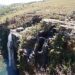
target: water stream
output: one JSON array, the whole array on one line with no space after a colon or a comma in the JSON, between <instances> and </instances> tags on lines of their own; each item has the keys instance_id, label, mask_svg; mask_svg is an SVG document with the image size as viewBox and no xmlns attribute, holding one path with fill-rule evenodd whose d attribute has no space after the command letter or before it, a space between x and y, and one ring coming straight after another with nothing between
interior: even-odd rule
<instances>
[{"instance_id":1,"label":"water stream","mask_svg":"<svg viewBox=\"0 0 75 75\"><path fill-rule=\"evenodd\" d=\"M12 33L10 32L8 36L8 41L7 45L8 51L8 64L10 68L12 66L12 62L14 59L13 58L13 54L11 50L12 48L11 49L12 39Z\"/></svg>"}]
</instances>

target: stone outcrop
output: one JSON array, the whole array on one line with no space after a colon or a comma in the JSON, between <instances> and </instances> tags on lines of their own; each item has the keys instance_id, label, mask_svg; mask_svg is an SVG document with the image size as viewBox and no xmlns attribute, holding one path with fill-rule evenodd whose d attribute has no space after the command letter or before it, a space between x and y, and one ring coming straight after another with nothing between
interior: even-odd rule
<instances>
[{"instance_id":1,"label":"stone outcrop","mask_svg":"<svg viewBox=\"0 0 75 75\"><path fill-rule=\"evenodd\" d=\"M74 36L75 32L74 34L75 28L74 30L75 25L74 27L74 23L72 20L71 22L63 21L52 19L46 19L44 20L43 18L42 22L43 26L44 29L40 31L39 32L36 38L38 38L34 41L36 41L35 45L33 46L34 48L31 53L31 58L34 57L33 59L34 61L35 59L38 64L42 63L41 61L42 58L44 53L43 50L45 51L45 50L47 51L48 49L48 54L46 55L50 55L46 57L47 60L49 57L49 62L48 60L49 63L46 62L50 68L50 74L52 75L57 73L57 74L61 73L59 74L66 74L62 71L65 71L64 65L65 66L67 67L66 72L67 74L70 74L70 72L68 73L68 71L70 71L73 73L75 72L73 71L71 66L75 63L75 57L74 59L75 55L75 38ZM40 37L45 38L45 42L39 43L38 40L40 38L42 38ZM39 67L38 67L36 63L34 62L36 69L38 68L42 69ZM28 42L31 43L29 40L30 38L32 41L31 37L32 39L31 35L29 38L28 36ZM30 44L26 44L28 45L25 47L26 46L22 47L25 48L28 46L28 48ZM46 66L44 65L45 67L43 68L47 69L47 65ZM61 71L59 70L60 68L60 66L62 70ZM40 43L41 44L43 43L43 44L41 47ZM43 61L45 62L45 61L46 60L42 60ZM53 73L51 72L54 71ZM36 44L37 42L37 46ZM37 53L36 51L37 49ZM45 59L45 57L43 58ZM38 60L36 60L37 58ZM69 67L68 65L69 63ZM71 69L68 69L69 68Z\"/></svg>"}]
</instances>

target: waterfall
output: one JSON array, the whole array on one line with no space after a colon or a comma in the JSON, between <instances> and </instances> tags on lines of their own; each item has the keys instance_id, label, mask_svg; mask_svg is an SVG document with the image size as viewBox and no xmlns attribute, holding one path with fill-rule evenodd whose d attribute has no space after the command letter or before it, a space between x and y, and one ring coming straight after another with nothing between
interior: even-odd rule
<instances>
[{"instance_id":1,"label":"waterfall","mask_svg":"<svg viewBox=\"0 0 75 75\"><path fill-rule=\"evenodd\" d=\"M15 57L14 54L15 56L14 50L15 52L15 47L14 49L16 41L16 40L13 39L16 37L20 37L22 36L14 30L11 30L8 36L7 48L8 50L8 63L9 67L13 67L15 70L15 65L16 65L15 61ZM14 37L12 36L16 36ZM15 43L14 44L14 42L15 42Z\"/></svg>"},{"instance_id":2,"label":"waterfall","mask_svg":"<svg viewBox=\"0 0 75 75\"><path fill-rule=\"evenodd\" d=\"M15 37L19 37L21 35L14 30L11 30L8 36L7 48L8 50L8 69L9 75L10 75L11 72L11 75L18 75L18 73L19 73L17 68L16 65L16 60L17 60L15 56L16 54L16 50L15 46L17 46L17 42L16 44L17 40L16 38L15 40Z\"/></svg>"},{"instance_id":3,"label":"waterfall","mask_svg":"<svg viewBox=\"0 0 75 75\"><path fill-rule=\"evenodd\" d=\"M8 64L10 68L12 65L14 65L14 54L12 48L12 40L13 42L12 37L12 33L11 30L8 36L7 49L8 47Z\"/></svg>"}]
</instances>

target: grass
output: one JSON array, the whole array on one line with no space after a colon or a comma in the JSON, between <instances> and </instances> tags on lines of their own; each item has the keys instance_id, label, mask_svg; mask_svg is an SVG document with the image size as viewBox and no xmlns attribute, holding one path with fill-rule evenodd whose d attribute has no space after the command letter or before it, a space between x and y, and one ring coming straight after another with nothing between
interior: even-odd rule
<instances>
[{"instance_id":1,"label":"grass","mask_svg":"<svg viewBox=\"0 0 75 75\"><path fill-rule=\"evenodd\" d=\"M43 2L38 2L34 3L26 4L21 5L21 7L17 7L16 10L18 11L10 13L9 13L1 17L0 16L0 21L4 21L7 17L10 18L14 17L16 15L20 15L25 14L31 12L35 12L35 10L37 14L41 14L45 15L53 13L67 13L68 14L75 10L75 0L47 0ZM15 6L14 5L14 7L15 7Z\"/></svg>"}]
</instances>

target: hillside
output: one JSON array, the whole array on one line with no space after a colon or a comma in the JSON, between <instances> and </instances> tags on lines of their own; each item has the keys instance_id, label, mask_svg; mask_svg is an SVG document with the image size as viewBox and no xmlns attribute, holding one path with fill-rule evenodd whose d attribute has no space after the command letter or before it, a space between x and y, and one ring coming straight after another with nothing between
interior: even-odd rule
<instances>
[{"instance_id":1,"label":"hillside","mask_svg":"<svg viewBox=\"0 0 75 75\"><path fill-rule=\"evenodd\" d=\"M44 0L40 2L24 3L23 4L21 3L14 4L7 6L1 6L0 11L0 75L10 75L11 72L11 75L75 75L75 1L73 0Z\"/></svg>"},{"instance_id":2,"label":"hillside","mask_svg":"<svg viewBox=\"0 0 75 75\"><path fill-rule=\"evenodd\" d=\"M25 14L30 12L34 12L38 14L43 14L44 15L54 13L65 13L66 14L67 13L68 14L75 10L75 1L73 0L62 0L64 1L60 0L44 0L46 1L37 2L29 3L25 4L27 3L23 4L13 4L7 7L3 10L5 12L3 17L2 15L0 18L1 20L0 21L4 21L7 17L10 18L14 16L19 15ZM7 10L7 9L8 9L9 10ZM5 13L6 13L7 14L5 14ZM6 10L6 11L5 11L5 10Z\"/></svg>"}]
</instances>

